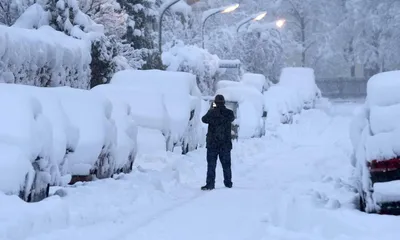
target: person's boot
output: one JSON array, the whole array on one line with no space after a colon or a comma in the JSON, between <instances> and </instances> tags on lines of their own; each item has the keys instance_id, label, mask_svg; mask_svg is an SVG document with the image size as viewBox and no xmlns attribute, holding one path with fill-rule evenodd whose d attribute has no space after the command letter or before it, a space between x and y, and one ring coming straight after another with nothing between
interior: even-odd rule
<instances>
[{"instance_id":1,"label":"person's boot","mask_svg":"<svg viewBox=\"0 0 400 240\"><path fill-rule=\"evenodd\" d=\"M233 184L232 182L224 182L225 187L230 188L232 188Z\"/></svg>"},{"instance_id":2,"label":"person's boot","mask_svg":"<svg viewBox=\"0 0 400 240\"><path fill-rule=\"evenodd\" d=\"M208 190L212 190L216 187L209 185L204 185L206 186L202 186L201 189L201 190L205 191Z\"/></svg>"}]
</instances>

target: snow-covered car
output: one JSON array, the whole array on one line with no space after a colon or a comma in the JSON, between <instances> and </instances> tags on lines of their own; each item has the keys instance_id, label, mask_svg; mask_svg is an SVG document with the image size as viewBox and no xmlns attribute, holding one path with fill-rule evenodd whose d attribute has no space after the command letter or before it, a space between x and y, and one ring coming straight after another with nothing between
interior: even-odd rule
<instances>
[{"instance_id":1,"label":"snow-covered car","mask_svg":"<svg viewBox=\"0 0 400 240\"><path fill-rule=\"evenodd\" d=\"M244 73L241 78L240 82L254 87L263 93L264 92L268 90L271 85L271 81L267 80L265 76L261 74L251 73Z\"/></svg>"},{"instance_id":2,"label":"snow-covered car","mask_svg":"<svg viewBox=\"0 0 400 240\"><path fill-rule=\"evenodd\" d=\"M236 118L234 122L234 127L238 126L237 127L237 138L246 138L261 137L264 133L264 108L263 97L262 93L252 86L248 86L239 82L233 85L228 85L224 87L217 89L216 94L220 94L224 96L226 103L227 107L233 110Z\"/></svg>"},{"instance_id":3,"label":"snow-covered car","mask_svg":"<svg viewBox=\"0 0 400 240\"><path fill-rule=\"evenodd\" d=\"M115 156L113 156L117 132L115 123L111 116L113 107L111 102L107 98L89 90L76 89L68 87L55 87L48 89L58 97L65 112L68 115L72 125L79 130L79 137L74 152L70 153L68 159L69 170L71 171L72 179L72 184L78 180L85 180L93 175L100 179L113 176L115 165Z\"/></svg>"},{"instance_id":4,"label":"snow-covered car","mask_svg":"<svg viewBox=\"0 0 400 240\"><path fill-rule=\"evenodd\" d=\"M312 68L292 67L286 67L288 68L283 68L280 77L279 81L279 85L295 90L296 94L301 102L304 104L303 109L309 109L314 108L317 101L321 96L321 92L316 84L315 79L314 71Z\"/></svg>"},{"instance_id":5,"label":"snow-covered car","mask_svg":"<svg viewBox=\"0 0 400 240\"><path fill-rule=\"evenodd\" d=\"M42 113L48 120L51 124L46 129L51 133L52 137L51 152L50 159L51 157L51 162L57 163L57 166L53 166L51 185L55 185L59 186L68 184L71 179L68 163L68 157L70 153L74 152L79 138L79 130L73 126L68 116L65 112L60 101L57 97L54 92L51 91L51 88L37 87L27 85L11 84L1 84L0 87L9 92L13 91L16 94L30 95L40 102L42 109Z\"/></svg>"},{"instance_id":6,"label":"snow-covered car","mask_svg":"<svg viewBox=\"0 0 400 240\"><path fill-rule=\"evenodd\" d=\"M49 195L49 189L52 177L56 174L53 170L57 167L55 162L52 162L51 153L52 136L49 130L50 123L42 113L42 107L39 101L33 97L29 93L23 94L16 94L16 91L10 91L3 83L0 87L0 110L2 113L0 120L0 147L1 151L0 164L0 191L9 194L15 194L25 201L32 202L40 201Z\"/></svg>"},{"instance_id":7,"label":"snow-covered car","mask_svg":"<svg viewBox=\"0 0 400 240\"><path fill-rule=\"evenodd\" d=\"M398 122L400 115L400 86L400 71L394 71L377 74L370 78L367 84L367 96L365 104L355 115L350 128L350 134L354 150L352 162L354 169L354 176L355 182L359 195L359 201L361 210L371 213L400 213L400 146L399 142L400 132L400 125Z\"/></svg>"},{"instance_id":8,"label":"snow-covered car","mask_svg":"<svg viewBox=\"0 0 400 240\"><path fill-rule=\"evenodd\" d=\"M157 70L126 70L115 73L111 80L110 84L130 91L131 100L130 102L132 111L136 113L136 118L141 119L147 115L152 114L151 121L136 120L138 126L149 128L155 128L161 130L166 138L167 146L167 150L171 151L176 147L181 146L183 155L197 148L200 143L198 131L201 131L200 119L201 101L201 93L196 83L196 78L193 74L181 72L173 72ZM151 111L159 111L157 112L151 112L148 108L149 104L153 106Z\"/></svg>"},{"instance_id":9,"label":"snow-covered car","mask_svg":"<svg viewBox=\"0 0 400 240\"><path fill-rule=\"evenodd\" d=\"M106 97L111 101L113 107L111 117L114 121L116 126L117 132L117 139L116 144L113 155L115 158L114 170L112 171L115 173L128 173L132 171L133 164L136 157L137 151L137 135L138 129L133 117L131 107L127 101L121 96L121 92L116 88L111 85L107 84L103 84L95 87L90 90Z\"/></svg>"}]
</instances>

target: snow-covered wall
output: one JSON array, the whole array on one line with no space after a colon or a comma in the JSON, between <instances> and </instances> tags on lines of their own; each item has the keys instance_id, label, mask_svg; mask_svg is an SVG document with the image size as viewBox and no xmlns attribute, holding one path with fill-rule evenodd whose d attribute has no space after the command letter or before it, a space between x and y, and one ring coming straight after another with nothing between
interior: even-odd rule
<instances>
[{"instance_id":1,"label":"snow-covered wall","mask_svg":"<svg viewBox=\"0 0 400 240\"><path fill-rule=\"evenodd\" d=\"M11 83L18 83L37 86L68 86L86 89L89 87L91 72L90 68L91 58L91 45L90 41L76 39L68 36L61 32L55 30L49 26L43 26L38 29L27 29L16 27L12 27L0 26L0 82Z\"/></svg>"}]
</instances>

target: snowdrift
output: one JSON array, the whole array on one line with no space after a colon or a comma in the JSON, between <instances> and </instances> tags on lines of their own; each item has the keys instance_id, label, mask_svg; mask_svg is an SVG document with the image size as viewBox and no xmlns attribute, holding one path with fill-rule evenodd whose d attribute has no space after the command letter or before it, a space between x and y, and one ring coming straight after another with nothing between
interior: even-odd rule
<instances>
[{"instance_id":1,"label":"snowdrift","mask_svg":"<svg viewBox=\"0 0 400 240\"><path fill-rule=\"evenodd\" d=\"M271 84L271 83L268 79L268 82L265 76L261 74L249 73L244 73L241 79L241 82L247 85L250 85L254 87L261 92L267 91Z\"/></svg>"},{"instance_id":2,"label":"snowdrift","mask_svg":"<svg viewBox=\"0 0 400 240\"><path fill-rule=\"evenodd\" d=\"M80 88L88 88L90 79L90 66L91 58L90 51L91 49L89 41L81 40L70 37L61 32L55 30L49 26L43 26L38 29L26 29L15 27L0 26L0 82L11 83L21 83L29 85L42 86L68 86Z\"/></svg>"},{"instance_id":3,"label":"snowdrift","mask_svg":"<svg viewBox=\"0 0 400 240\"><path fill-rule=\"evenodd\" d=\"M379 211L382 204L392 201L400 201L400 193L396 197L390 189L394 187L398 190L398 181L395 172L400 171L397 161L400 155L400 145L398 141L400 134L400 126L398 123L398 116L400 116L400 99L396 90L400 90L400 71L392 71L378 74L370 78L367 85L367 96L366 101L362 109L356 113L353 119L350 130L350 134L353 145L354 151L353 165L355 166L355 173L356 177L359 181L358 186L359 192L365 203L366 210L370 212Z\"/></svg>"}]
</instances>

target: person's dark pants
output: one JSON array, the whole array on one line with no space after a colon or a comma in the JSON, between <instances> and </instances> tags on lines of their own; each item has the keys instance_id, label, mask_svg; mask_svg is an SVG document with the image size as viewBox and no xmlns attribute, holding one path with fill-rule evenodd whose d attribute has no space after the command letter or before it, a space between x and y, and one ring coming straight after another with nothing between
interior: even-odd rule
<instances>
[{"instance_id":1,"label":"person's dark pants","mask_svg":"<svg viewBox=\"0 0 400 240\"><path fill-rule=\"evenodd\" d=\"M211 187L215 187L216 169L217 162L217 158L219 157L223 170L224 179L224 183L226 187L232 187L232 182L231 161L231 150L229 149L207 149L207 177L206 182L207 186Z\"/></svg>"}]
</instances>

